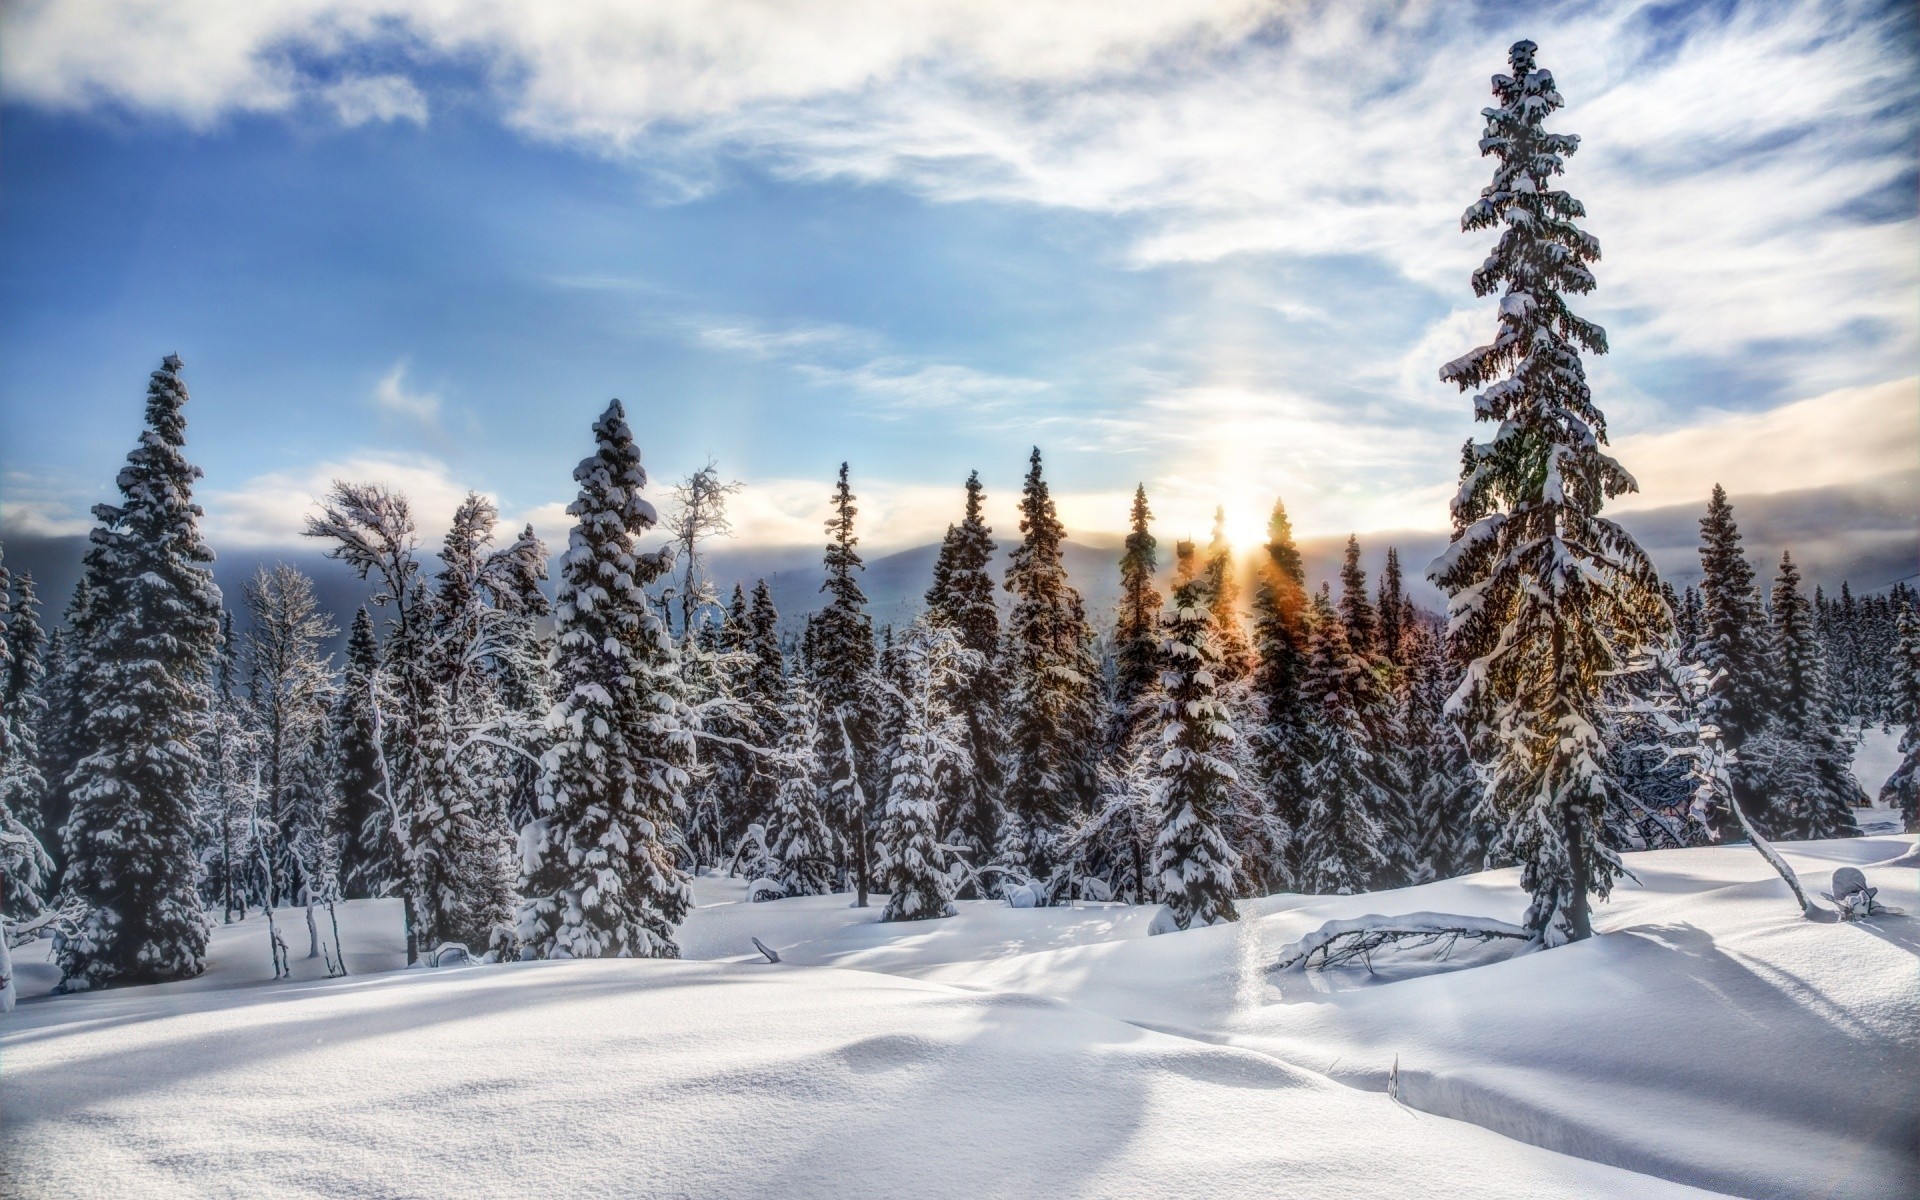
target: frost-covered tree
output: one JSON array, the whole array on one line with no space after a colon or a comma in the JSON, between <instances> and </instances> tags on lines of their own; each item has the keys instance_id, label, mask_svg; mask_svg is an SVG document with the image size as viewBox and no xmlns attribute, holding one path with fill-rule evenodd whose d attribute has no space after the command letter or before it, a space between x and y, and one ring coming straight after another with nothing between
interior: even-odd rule
<instances>
[{"instance_id":1,"label":"frost-covered tree","mask_svg":"<svg viewBox=\"0 0 1920 1200\"><path fill-rule=\"evenodd\" d=\"M1742 748L1765 727L1771 702L1767 622L1753 572L1740 546L1741 536L1724 488L1715 484L1705 517L1700 520L1702 566L1700 632L1694 649L1712 684L1702 718L1716 728L1729 757L1732 786L1746 815L1765 830L1773 829L1773 816L1757 791ZM1729 810L1709 815L1709 823L1716 836L1737 835L1738 827Z\"/></svg>"},{"instance_id":2,"label":"frost-covered tree","mask_svg":"<svg viewBox=\"0 0 1920 1200\"><path fill-rule=\"evenodd\" d=\"M876 877L880 888L889 894L882 921L917 920L951 915L959 875L953 857L941 839L941 779L971 771L965 716L951 702L959 686L978 665L976 652L963 647L953 626L923 618L912 623L896 647L899 663L896 682L888 689L900 722L890 746L885 806L876 835Z\"/></svg>"},{"instance_id":3,"label":"frost-covered tree","mask_svg":"<svg viewBox=\"0 0 1920 1200\"><path fill-rule=\"evenodd\" d=\"M241 588L250 621L243 639L242 659L255 738L254 749L272 841L267 863L267 893L262 902L277 907L297 903L302 892L312 888L319 864L315 853L324 823L324 795L315 793L301 762L323 731L332 696L330 663L320 646L336 632L331 618L321 610L310 579L292 566L280 564L260 568Z\"/></svg>"},{"instance_id":4,"label":"frost-covered tree","mask_svg":"<svg viewBox=\"0 0 1920 1200\"><path fill-rule=\"evenodd\" d=\"M1369 598L1358 538L1350 535L1342 567L1339 618L1345 629L1353 669L1342 677L1343 701L1358 718L1363 765L1359 768L1370 780L1369 813L1380 825L1383 862L1372 885L1394 888L1420 875L1419 844L1422 839L1413 805L1414 797L1404 780L1408 748L1396 709L1397 702L1390 681L1396 672L1384 652L1381 615Z\"/></svg>"},{"instance_id":5,"label":"frost-covered tree","mask_svg":"<svg viewBox=\"0 0 1920 1200\"><path fill-rule=\"evenodd\" d=\"M1160 623L1163 598L1154 583L1158 566L1157 543L1148 526L1152 516L1143 484L1137 486L1131 507L1129 531L1120 562L1120 596L1113 642L1115 669L1112 710L1116 719L1109 743L1117 747L1130 731L1137 700L1157 684L1159 672Z\"/></svg>"},{"instance_id":6,"label":"frost-covered tree","mask_svg":"<svg viewBox=\"0 0 1920 1200\"><path fill-rule=\"evenodd\" d=\"M1401 724L1404 738L1405 804L1411 815L1411 868L1406 882L1421 883L1482 869L1487 832L1478 809L1479 790L1461 733L1445 714L1446 700L1455 687L1457 674L1447 656L1444 636L1431 619L1416 617L1408 621L1400 642L1404 663Z\"/></svg>"},{"instance_id":7,"label":"frost-covered tree","mask_svg":"<svg viewBox=\"0 0 1920 1200\"><path fill-rule=\"evenodd\" d=\"M1906 726L1898 746L1903 759L1879 790L1880 803L1896 808L1902 813L1904 831L1911 833L1920 832L1920 616L1912 603L1902 606L1898 619L1898 638L1896 666L1897 687L1893 690L1889 715L1892 722Z\"/></svg>"},{"instance_id":8,"label":"frost-covered tree","mask_svg":"<svg viewBox=\"0 0 1920 1200\"><path fill-rule=\"evenodd\" d=\"M858 905L864 906L870 881L868 857L870 781L877 778L878 715L875 710L875 653L872 624L856 574L864 569L853 524L858 512L850 485L848 464L842 462L831 499L834 510L825 525L829 540L824 554L825 580L821 589L829 595L827 607L815 613L809 627L811 669L823 712L823 733L833 821L849 852L847 865L854 877Z\"/></svg>"},{"instance_id":9,"label":"frost-covered tree","mask_svg":"<svg viewBox=\"0 0 1920 1200\"><path fill-rule=\"evenodd\" d=\"M821 739L818 703L802 678L797 675L785 690L782 701L780 734L771 763L776 786L774 805L767 824L769 854L778 864L773 876L786 896L822 895L832 890L835 856L833 835L825 812L820 782L822 774Z\"/></svg>"},{"instance_id":10,"label":"frost-covered tree","mask_svg":"<svg viewBox=\"0 0 1920 1200\"><path fill-rule=\"evenodd\" d=\"M87 658L80 699L87 752L69 776L73 810L65 831L65 890L86 904L87 914L56 950L66 990L191 977L203 970L209 927L197 893L193 800L206 767L195 742L205 716L208 676L218 642L221 599L210 570L213 554L201 538L191 486L201 473L184 458L186 393L178 355L168 355L149 380L144 431L117 479L120 503L99 505L84 568L91 592L84 644L75 651Z\"/></svg>"},{"instance_id":11,"label":"frost-covered tree","mask_svg":"<svg viewBox=\"0 0 1920 1200\"><path fill-rule=\"evenodd\" d=\"M1255 711L1249 742L1268 804L1277 821L1288 830L1296 830L1304 819L1310 729L1316 713L1303 692L1309 648L1309 604L1304 567L1283 502L1276 500L1268 525L1268 539L1258 562L1252 594L1254 671L1250 682ZM1268 885L1292 887L1297 863L1290 849L1284 862L1270 864L1265 874Z\"/></svg>"},{"instance_id":12,"label":"frost-covered tree","mask_svg":"<svg viewBox=\"0 0 1920 1200\"><path fill-rule=\"evenodd\" d=\"M1367 593L1367 576L1361 564L1361 549L1356 535L1350 535L1345 551L1341 573L1340 617L1345 624L1349 646L1353 652L1371 661L1381 656L1380 617Z\"/></svg>"},{"instance_id":13,"label":"frost-covered tree","mask_svg":"<svg viewBox=\"0 0 1920 1200\"><path fill-rule=\"evenodd\" d=\"M702 610L716 602L713 587L705 572L702 544L715 537L732 537L733 529L727 510L728 501L742 489L742 483L723 479L715 461L711 459L671 488L673 504L665 526L675 549L675 561L680 573L676 596L681 616L680 632L683 637L691 633Z\"/></svg>"},{"instance_id":14,"label":"frost-covered tree","mask_svg":"<svg viewBox=\"0 0 1920 1200\"><path fill-rule=\"evenodd\" d=\"M1006 638L1010 770L1006 790L1011 838L1004 837L997 856L1005 866L1041 879L1054 867L1053 834L1072 813L1088 808L1097 784L1097 666L1091 652L1092 639L1079 593L1068 582L1061 555L1065 535L1042 472L1041 452L1033 449L1020 503L1022 541L1012 554L1004 585L1014 598Z\"/></svg>"},{"instance_id":15,"label":"frost-covered tree","mask_svg":"<svg viewBox=\"0 0 1920 1200\"><path fill-rule=\"evenodd\" d=\"M1389 546L1378 589L1379 650L1382 657L1395 667L1403 665L1407 657L1402 643L1413 623L1413 608L1405 593L1403 576L1397 548Z\"/></svg>"},{"instance_id":16,"label":"frost-covered tree","mask_svg":"<svg viewBox=\"0 0 1920 1200\"><path fill-rule=\"evenodd\" d=\"M7 646L4 669L0 671L0 800L28 832L44 829L48 786L43 771L41 737L47 723L48 704L45 693L47 637L39 619L39 603L32 575L24 572L13 579L11 612L0 638ZM0 592L6 591L5 570L0 568Z\"/></svg>"},{"instance_id":17,"label":"frost-covered tree","mask_svg":"<svg viewBox=\"0 0 1920 1200\"><path fill-rule=\"evenodd\" d=\"M925 596L929 619L952 630L966 655L963 666L952 672L948 702L964 724L962 743L969 769L941 771L937 780L942 830L946 843L958 848L961 857L975 867L987 862L998 844L1006 737L1002 678L999 668L1001 628L995 600L996 584L988 568L996 549L983 515L984 493L976 470L968 476L962 521L949 527L936 561L933 585Z\"/></svg>"},{"instance_id":18,"label":"frost-covered tree","mask_svg":"<svg viewBox=\"0 0 1920 1200\"><path fill-rule=\"evenodd\" d=\"M1204 574L1178 588L1164 626L1158 721L1160 753L1157 763L1157 827L1152 856L1152 875L1175 926L1181 930L1238 919L1233 897L1240 858L1224 834L1227 821L1243 787L1232 757L1239 735L1218 691L1221 652L1212 612L1211 578Z\"/></svg>"},{"instance_id":19,"label":"frost-covered tree","mask_svg":"<svg viewBox=\"0 0 1920 1200\"><path fill-rule=\"evenodd\" d=\"M640 554L635 540L658 522L654 508L641 494L648 479L618 400L593 424L597 450L574 469L579 495L567 510L575 521L561 564L556 609L556 703L548 722L554 737L542 760L537 819L522 832L518 924L524 954L536 957L678 957L673 932L692 904L690 889L666 841L682 815L692 744L670 636L643 589L672 568L671 552Z\"/></svg>"},{"instance_id":20,"label":"frost-covered tree","mask_svg":"<svg viewBox=\"0 0 1920 1200\"><path fill-rule=\"evenodd\" d=\"M357 899L382 895L399 877L396 844L389 828L391 817L383 794L374 689L379 686L379 649L370 611L361 605L350 626L343 673L331 716L334 754L332 789L334 805L330 815L330 829L336 843L343 897Z\"/></svg>"},{"instance_id":21,"label":"frost-covered tree","mask_svg":"<svg viewBox=\"0 0 1920 1200\"><path fill-rule=\"evenodd\" d=\"M63 831L72 809L70 781L75 767L88 750L83 701L88 689L83 684L91 660L82 652L91 626L91 588L83 572L69 599L62 624L49 635L45 684L46 718L39 741L41 775L47 781L38 824L34 831L55 863L57 879L64 871Z\"/></svg>"},{"instance_id":22,"label":"frost-covered tree","mask_svg":"<svg viewBox=\"0 0 1920 1200\"><path fill-rule=\"evenodd\" d=\"M1246 677L1253 668L1253 658L1246 632L1240 604L1240 587L1230 543L1227 537L1224 508L1217 505L1204 570L1206 594L1219 651L1219 676L1222 682L1236 682Z\"/></svg>"},{"instance_id":23,"label":"frost-covered tree","mask_svg":"<svg viewBox=\"0 0 1920 1200\"><path fill-rule=\"evenodd\" d=\"M241 690L240 640L235 631L231 610L222 609L220 637L210 680L207 716L200 738L206 769L198 801L202 894L210 908L217 900L227 923L245 915L246 907L264 894L264 878L255 889L258 861L252 851L257 789L254 769L256 739Z\"/></svg>"},{"instance_id":24,"label":"frost-covered tree","mask_svg":"<svg viewBox=\"0 0 1920 1200\"><path fill-rule=\"evenodd\" d=\"M1652 564L1627 532L1598 515L1605 500L1636 488L1632 477L1603 450L1607 429L1585 378L1580 351L1605 352L1605 331L1571 312L1564 297L1591 292L1598 244L1575 224L1585 208L1556 183L1579 138L1546 130L1545 120L1564 104L1550 72L1536 67L1534 42L1520 40L1510 49L1511 73L1492 78L1498 106L1486 109L1482 153L1498 160L1492 181L1462 217L1463 230L1501 230L1492 252L1471 278L1475 295L1501 294L1496 338L1441 368L1440 378L1475 394L1475 418L1496 424L1492 439L1465 447L1462 484L1452 506L1455 536L1430 576L1450 597L1450 633L1467 667L1450 707L1463 720L1471 750L1486 772L1489 802L1501 822L1501 849L1518 862L1531 902L1524 923L1546 942L1585 938L1591 934L1590 897L1608 895L1620 865L1601 837L1611 789L1601 696L1604 678L1659 633L1649 615L1663 613Z\"/></svg>"},{"instance_id":25,"label":"frost-covered tree","mask_svg":"<svg viewBox=\"0 0 1920 1200\"><path fill-rule=\"evenodd\" d=\"M1829 697L1809 600L1800 590L1801 577L1789 554L1783 554L1771 597L1772 693L1770 719L1760 733L1749 738L1743 758L1751 760L1750 782L1768 798L1769 832L1776 836L1798 838L1857 836L1860 832L1852 810L1867 799L1851 770L1854 745Z\"/></svg>"},{"instance_id":26,"label":"frost-covered tree","mask_svg":"<svg viewBox=\"0 0 1920 1200\"><path fill-rule=\"evenodd\" d=\"M1347 894L1367 890L1389 864L1385 847L1390 837L1380 818L1395 799L1381 784L1373 739L1365 713L1378 688L1369 661L1351 647L1347 626L1324 588L1315 595L1303 691L1314 711L1305 781L1306 804L1296 833L1298 888L1310 893Z\"/></svg>"}]
</instances>

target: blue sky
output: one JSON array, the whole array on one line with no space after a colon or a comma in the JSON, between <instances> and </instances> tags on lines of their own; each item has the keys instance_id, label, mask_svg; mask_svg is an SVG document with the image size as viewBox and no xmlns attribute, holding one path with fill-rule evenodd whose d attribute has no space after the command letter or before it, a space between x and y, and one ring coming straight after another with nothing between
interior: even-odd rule
<instances>
[{"instance_id":1,"label":"blue sky","mask_svg":"<svg viewBox=\"0 0 1920 1200\"><path fill-rule=\"evenodd\" d=\"M1695 500L1718 478L1739 494L1845 484L1920 466L1920 136L1916 28L1905 6L1861 3L1464 5L1063 2L625 5L587 2L528 11L488 0L191 1L156 10L125 0L10 4L0 36L0 532L71 532L106 492L136 427L146 371L177 349L194 395L190 437L217 543L291 543L310 499L334 475L385 479L413 493L430 522L471 486L556 536L589 421L610 395L624 398L659 488L711 455L744 482L737 523L748 542L814 543L833 467L850 458L877 547L927 541L952 517L967 470L980 468L1004 531L1029 445L1041 444L1070 528L1115 529L1135 481L1146 481L1169 536L1203 532L1216 502L1247 541L1279 493L1305 533L1439 526L1471 407L1434 375L1493 328L1466 281L1487 243L1456 225L1490 170L1474 149L1490 76L1515 37L1534 37L1569 103L1556 125L1586 139L1567 176L1606 252L1585 311L1608 326L1615 352L1590 367L1644 506Z\"/></svg>"}]
</instances>

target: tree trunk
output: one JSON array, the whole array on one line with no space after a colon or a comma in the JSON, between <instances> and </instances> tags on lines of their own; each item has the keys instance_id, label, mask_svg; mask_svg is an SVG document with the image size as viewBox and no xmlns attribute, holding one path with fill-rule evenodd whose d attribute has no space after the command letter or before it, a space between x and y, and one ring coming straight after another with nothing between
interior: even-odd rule
<instances>
[{"instance_id":1,"label":"tree trunk","mask_svg":"<svg viewBox=\"0 0 1920 1200\"><path fill-rule=\"evenodd\" d=\"M1572 890L1567 909L1568 934L1571 941L1582 940L1592 935L1589 896L1589 857L1585 834L1579 814L1570 808L1565 817L1563 836L1566 840L1570 863Z\"/></svg>"}]
</instances>

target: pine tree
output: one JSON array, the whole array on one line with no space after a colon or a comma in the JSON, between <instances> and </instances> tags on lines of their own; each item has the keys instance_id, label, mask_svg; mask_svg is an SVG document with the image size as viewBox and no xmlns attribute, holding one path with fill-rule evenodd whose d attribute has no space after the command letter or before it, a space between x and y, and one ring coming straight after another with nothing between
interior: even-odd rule
<instances>
[{"instance_id":1,"label":"pine tree","mask_svg":"<svg viewBox=\"0 0 1920 1200\"><path fill-rule=\"evenodd\" d=\"M39 604L32 575L24 572L14 578L11 614L0 640L8 645L5 670L0 673L0 800L28 832L44 829L48 786L42 768L41 734L47 723L48 703L45 694L47 637L39 622ZM0 579L0 592L7 589Z\"/></svg>"},{"instance_id":2,"label":"pine tree","mask_svg":"<svg viewBox=\"0 0 1920 1200\"><path fill-rule=\"evenodd\" d=\"M1407 657L1402 641L1408 635L1413 609L1406 596L1397 548L1389 546L1379 584L1378 606L1381 655L1395 667L1403 666Z\"/></svg>"},{"instance_id":3,"label":"pine tree","mask_svg":"<svg viewBox=\"0 0 1920 1200\"><path fill-rule=\"evenodd\" d=\"M1400 887L1420 874L1418 846L1421 840L1411 795L1404 781L1406 745L1389 679L1394 670L1384 652L1381 616L1369 598L1357 536L1350 535L1342 568L1339 612L1356 669L1344 678L1345 698L1359 722L1364 768L1374 800L1368 812L1380 825L1383 863L1372 882L1377 887Z\"/></svg>"},{"instance_id":4,"label":"pine tree","mask_svg":"<svg viewBox=\"0 0 1920 1200\"><path fill-rule=\"evenodd\" d=\"M380 896L399 879L398 847L391 830L391 817L383 794L374 691L378 687L379 651L370 611L361 605L350 627L343 675L332 713L334 760L333 790L335 801L330 823L337 844L343 895L351 899Z\"/></svg>"},{"instance_id":5,"label":"pine tree","mask_svg":"<svg viewBox=\"0 0 1920 1200\"><path fill-rule=\"evenodd\" d=\"M1733 792L1746 814L1765 832L1772 835L1776 822L1741 752L1750 738L1762 732L1771 700L1765 616L1752 571L1739 544L1741 538L1725 490L1716 483L1701 527L1701 627L1697 648L1700 663L1714 681L1701 718L1718 729L1723 746L1732 753L1731 773ZM1711 815L1710 826L1716 836L1737 835L1737 824L1729 811Z\"/></svg>"},{"instance_id":6,"label":"pine tree","mask_svg":"<svg viewBox=\"0 0 1920 1200\"><path fill-rule=\"evenodd\" d=\"M1240 610L1240 585L1236 574L1231 547L1226 535L1224 508L1217 506L1205 566L1205 586L1219 651L1220 678L1225 682L1238 682L1252 671L1253 659Z\"/></svg>"},{"instance_id":7,"label":"pine tree","mask_svg":"<svg viewBox=\"0 0 1920 1200\"><path fill-rule=\"evenodd\" d=\"M1392 800L1379 785L1360 698L1368 695L1372 674L1369 664L1351 646L1347 624L1334 609L1329 593L1323 588L1315 597L1303 692L1316 709L1306 775L1306 806L1297 832L1298 886L1306 893L1347 894L1365 891L1389 863L1382 847L1388 838L1379 816Z\"/></svg>"},{"instance_id":8,"label":"pine tree","mask_svg":"<svg viewBox=\"0 0 1920 1200\"><path fill-rule=\"evenodd\" d=\"M898 682L888 686L900 725L891 743L885 807L876 835L876 879L889 898L882 921L918 920L952 915L958 872L951 855L940 840L942 779L969 773L972 765L966 741L966 721L950 700L959 686L977 665L975 653L963 647L953 626L924 619L915 621L898 644Z\"/></svg>"},{"instance_id":9,"label":"pine tree","mask_svg":"<svg viewBox=\"0 0 1920 1200\"><path fill-rule=\"evenodd\" d=\"M1660 611L1654 568L1628 533L1598 516L1604 500L1635 488L1634 480L1603 451L1606 425L1586 383L1579 351L1605 352L1605 331L1570 312L1564 296L1591 292L1598 244L1575 224L1585 208L1553 183L1579 139L1546 131L1542 122L1564 104L1548 71L1535 68L1535 44L1521 40L1509 51L1513 74L1492 79L1499 107L1486 109L1482 153L1499 159L1492 181L1462 219L1463 230L1502 229L1493 252L1472 277L1476 296L1502 292L1495 340L1442 367L1441 379L1476 393L1475 416L1498 426L1492 440L1466 446L1452 544L1434 566L1432 579L1453 598L1450 634L1468 666L1454 705L1465 721L1471 751L1487 771L1489 800L1502 823L1501 849L1520 863L1522 884L1532 897L1525 923L1547 942L1590 936L1590 895L1606 896L1620 868L1601 836L1610 790L1601 697L1604 678L1657 634L1646 614Z\"/></svg>"},{"instance_id":10,"label":"pine tree","mask_svg":"<svg viewBox=\"0 0 1920 1200\"><path fill-rule=\"evenodd\" d=\"M1113 643L1116 663L1113 704L1114 728L1108 739L1111 746L1119 746L1131 730L1135 706L1142 695L1157 685L1159 672L1160 624L1163 599L1153 582L1157 567L1157 543L1148 526L1152 516L1143 484L1137 486L1130 514L1130 527L1120 562L1121 591Z\"/></svg>"},{"instance_id":11,"label":"pine tree","mask_svg":"<svg viewBox=\"0 0 1920 1200\"><path fill-rule=\"evenodd\" d=\"M809 657L825 719L830 794L837 831L850 850L848 866L854 877L858 905L864 907L870 882L868 857L871 781L877 780L878 715L874 708L875 651L871 620L866 610L866 598L854 575L865 567L856 549L858 538L854 533L855 499L850 487L848 464L842 462L832 497L833 513L825 525L829 538L824 557L826 577L821 589L830 595L828 606L814 614L809 629L812 641Z\"/></svg>"},{"instance_id":12,"label":"pine tree","mask_svg":"<svg viewBox=\"0 0 1920 1200\"><path fill-rule=\"evenodd\" d=\"M820 782L822 767L818 703L802 678L796 676L783 693L780 734L772 761L777 793L768 824L768 845L771 856L779 865L774 877L786 896L820 895L832 890L834 867L834 839L822 801Z\"/></svg>"},{"instance_id":13,"label":"pine tree","mask_svg":"<svg viewBox=\"0 0 1920 1200\"><path fill-rule=\"evenodd\" d=\"M1748 739L1749 779L1768 800L1775 835L1807 839L1859 835L1852 808L1866 799L1851 771L1853 747L1826 692L1823 666L1808 600L1800 591L1801 576L1789 553L1783 555L1771 598L1774 691L1769 722L1760 734Z\"/></svg>"},{"instance_id":14,"label":"pine tree","mask_svg":"<svg viewBox=\"0 0 1920 1200\"><path fill-rule=\"evenodd\" d=\"M754 746L771 751L782 737L784 723L785 659L778 632L779 615L764 579L758 580L740 618L739 652L742 662L739 692L747 710L747 724ZM764 754L742 755L743 824L769 825L777 804L781 777L774 763Z\"/></svg>"},{"instance_id":15,"label":"pine tree","mask_svg":"<svg viewBox=\"0 0 1920 1200\"><path fill-rule=\"evenodd\" d=\"M1380 616L1368 596L1366 574L1361 565L1361 550L1356 535L1350 535L1346 548L1341 573L1341 593L1338 612L1346 626L1348 642L1352 652L1370 661L1383 656Z\"/></svg>"},{"instance_id":16,"label":"pine tree","mask_svg":"<svg viewBox=\"0 0 1920 1200\"><path fill-rule=\"evenodd\" d=\"M1217 694L1216 674L1221 664L1219 638L1210 607L1213 579L1204 573L1178 589L1163 627L1161 697L1158 714L1162 751L1157 764L1157 829L1153 849L1152 874L1177 929L1237 920L1234 893L1240 858L1224 834L1225 823L1241 789L1241 779L1230 758L1238 735L1227 709Z\"/></svg>"},{"instance_id":17,"label":"pine tree","mask_svg":"<svg viewBox=\"0 0 1920 1200\"><path fill-rule=\"evenodd\" d=\"M151 377L146 404L146 428L117 480L121 503L99 505L84 568L91 590L80 703L88 752L70 778L73 811L66 830L65 890L85 902L88 914L57 951L64 990L191 977L203 969L209 929L196 889L192 800L205 768L194 741L205 714L206 681L219 636L220 596L209 567L214 557L201 538L191 486L201 473L184 458L186 389L180 378L181 359L171 354Z\"/></svg>"},{"instance_id":18,"label":"pine tree","mask_svg":"<svg viewBox=\"0 0 1920 1200\"><path fill-rule=\"evenodd\" d=\"M1896 683L1889 704L1890 722L1906 726L1898 746L1903 759L1879 791L1879 803L1898 809L1902 815L1904 831L1911 833L1920 832L1920 614L1910 601L1902 606L1898 620L1898 655L1896 663Z\"/></svg>"},{"instance_id":19,"label":"pine tree","mask_svg":"<svg viewBox=\"0 0 1920 1200\"><path fill-rule=\"evenodd\" d=\"M653 507L640 495L648 479L618 400L594 424L596 451L574 469L580 493L567 512L576 519L561 566L555 615L558 628L555 669L558 698L548 723L555 737L542 762L537 819L522 832L519 929L524 954L536 957L678 957L672 934L691 906L691 892L665 839L682 815L692 741L678 687L671 639L642 589L672 567L670 554L637 554L634 540L658 521Z\"/></svg>"},{"instance_id":20,"label":"pine tree","mask_svg":"<svg viewBox=\"0 0 1920 1200\"><path fill-rule=\"evenodd\" d=\"M1304 567L1284 504L1277 500L1269 521L1268 540L1257 571L1251 605L1254 619L1254 652L1257 664L1251 683L1257 714L1250 741L1264 790L1274 816L1287 830L1298 830L1304 820L1308 796L1306 774L1310 753L1309 736L1316 712L1302 693L1309 653L1309 608ZM1294 887L1298 858L1289 848L1284 861L1269 864L1262 881L1269 887Z\"/></svg>"},{"instance_id":21,"label":"pine tree","mask_svg":"<svg viewBox=\"0 0 1920 1200\"><path fill-rule=\"evenodd\" d=\"M1000 617L995 602L996 585L988 568L995 551L991 530L983 518L984 494L977 471L969 474L962 522L949 526L936 562L934 583L925 596L929 620L952 629L966 655L964 666L953 671L947 700L964 725L961 742L970 769L942 771L937 780L942 829L946 843L959 848L961 858L976 867L987 863L999 841L1006 746L1005 714L1001 711L1004 685L999 666L1001 643Z\"/></svg>"},{"instance_id":22,"label":"pine tree","mask_svg":"<svg viewBox=\"0 0 1920 1200\"><path fill-rule=\"evenodd\" d=\"M1091 637L1080 596L1068 583L1061 557L1065 534L1043 476L1040 451L1033 449L1020 503L1022 542L1012 555L1004 586L1016 598L1009 619L1006 643L1010 768L1006 791L1012 838L1003 838L998 856L1006 867L1043 879L1054 867L1053 835L1070 814L1088 807L1097 783L1095 751L1097 666L1091 655Z\"/></svg>"}]
</instances>

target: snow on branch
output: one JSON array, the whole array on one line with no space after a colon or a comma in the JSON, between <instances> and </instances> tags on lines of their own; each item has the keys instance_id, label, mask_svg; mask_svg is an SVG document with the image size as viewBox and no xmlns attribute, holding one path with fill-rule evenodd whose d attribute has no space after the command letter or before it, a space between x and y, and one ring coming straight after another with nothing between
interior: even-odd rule
<instances>
[{"instance_id":1,"label":"snow on branch","mask_svg":"<svg viewBox=\"0 0 1920 1200\"><path fill-rule=\"evenodd\" d=\"M1502 939L1534 941L1537 935L1524 927L1489 918L1424 912L1389 917L1372 914L1357 918L1328 921L1317 930L1283 949L1272 970L1308 970L1317 954L1321 968L1341 966L1358 961L1371 968L1371 953L1386 947L1417 949L1436 947L1435 960L1445 959L1461 940L1478 943Z\"/></svg>"}]
</instances>

